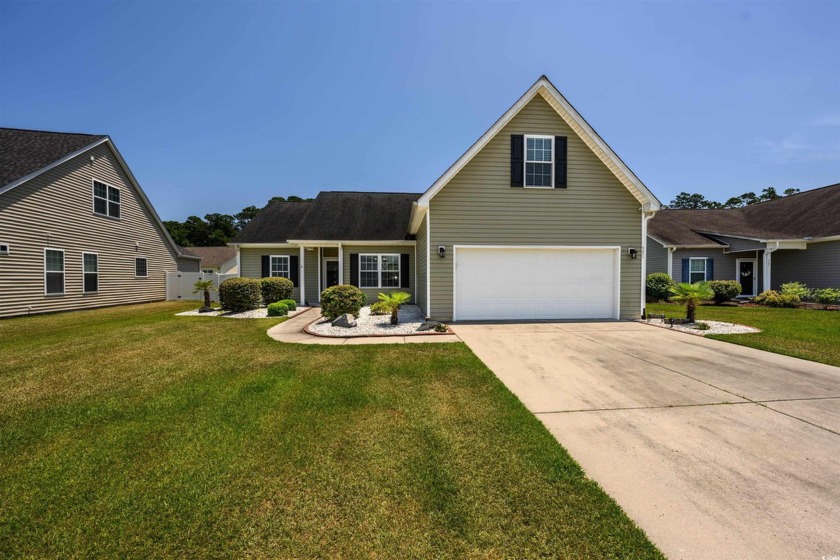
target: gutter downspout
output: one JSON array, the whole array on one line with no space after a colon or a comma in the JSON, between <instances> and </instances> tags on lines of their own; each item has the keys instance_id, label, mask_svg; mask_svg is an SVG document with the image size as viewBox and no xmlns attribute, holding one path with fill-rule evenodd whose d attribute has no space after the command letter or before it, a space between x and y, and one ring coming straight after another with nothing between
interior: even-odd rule
<instances>
[{"instance_id":1,"label":"gutter downspout","mask_svg":"<svg viewBox=\"0 0 840 560\"><path fill-rule=\"evenodd\" d=\"M646 315L646 258L648 221L653 218L656 212L643 210L641 227L642 233L642 249L639 257L641 260L641 284L640 305L641 317L644 319Z\"/></svg>"}]
</instances>

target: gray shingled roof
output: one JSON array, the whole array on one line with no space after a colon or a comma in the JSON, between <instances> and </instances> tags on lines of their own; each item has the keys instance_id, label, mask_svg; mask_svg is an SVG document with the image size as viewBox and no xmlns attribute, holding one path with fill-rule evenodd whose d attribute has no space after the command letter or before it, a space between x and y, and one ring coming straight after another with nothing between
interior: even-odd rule
<instances>
[{"instance_id":1,"label":"gray shingled roof","mask_svg":"<svg viewBox=\"0 0 840 560\"><path fill-rule=\"evenodd\" d=\"M101 135L51 132L5 128L0 128L0 188L7 185L105 137Z\"/></svg>"},{"instance_id":2,"label":"gray shingled roof","mask_svg":"<svg viewBox=\"0 0 840 560\"><path fill-rule=\"evenodd\" d=\"M320 193L313 202L271 202L230 242L235 243L280 243L289 240L404 240L407 235L412 204L420 197L419 193L395 193L326 191Z\"/></svg>"},{"instance_id":3,"label":"gray shingled roof","mask_svg":"<svg viewBox=\"0 0 840 560\"><path fill-rule=\"evenodd\" d=\"M236 255L236 248L227 246L216 246L212 247L180 247L181 251L185 254L193 256L200 257L202 266L217 267L233 259Z\"/></svg>"},{"instance_id":4,"label":"gray shingled roof","mask_svg":"<svg viewBox=\"0 0 840 560\"><path fill-rule=\"evenodd\" d=\"M802 239L808 237L824 237L840 235L840 183L773 200L736 209L675 210L661 210L649 223L648 234L668 245L680 246L713 245L717 242L704 234L718 234L757 239Z\"/></svg>"}]
</instances>

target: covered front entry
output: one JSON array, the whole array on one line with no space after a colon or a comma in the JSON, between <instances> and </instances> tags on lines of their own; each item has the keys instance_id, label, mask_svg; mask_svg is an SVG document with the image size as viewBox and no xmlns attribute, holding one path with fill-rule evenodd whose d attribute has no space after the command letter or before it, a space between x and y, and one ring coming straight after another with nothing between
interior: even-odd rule
<instances>
[{"instance_id":1,"label":"covered front entry","mask_svg":"<svg viewBox=\"0 0 840 560\"><path fill-rule=\"evenodd\" d=\"M603 319L619 319L619 247L455 246L454 259L455 309L453 320Z\"/></svg>"}]
</instances>

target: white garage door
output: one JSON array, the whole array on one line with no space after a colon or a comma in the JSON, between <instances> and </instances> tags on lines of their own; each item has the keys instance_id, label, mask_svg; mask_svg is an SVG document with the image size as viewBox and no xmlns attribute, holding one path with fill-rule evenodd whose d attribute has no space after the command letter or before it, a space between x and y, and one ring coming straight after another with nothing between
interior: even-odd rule
<instances>
[{"instance_id":1,"label":"white garage door","mask_svg":"<svg viewBox=\"0 0 840 560\"><path fill-rule=\"evenodd\" d=\"M589 319L604 318L618 319L618 248L494 248L456 247L455 252L455 320Z\"/></svg>"}]
</instances>

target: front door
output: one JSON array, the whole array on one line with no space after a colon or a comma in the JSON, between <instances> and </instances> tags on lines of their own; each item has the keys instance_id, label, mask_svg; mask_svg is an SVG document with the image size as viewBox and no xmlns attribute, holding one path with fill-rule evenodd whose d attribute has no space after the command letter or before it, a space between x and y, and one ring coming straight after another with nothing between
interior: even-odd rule
<instances>
[{"instance_id":1,"label":"front door","mask_svg":"<svg viewBox=\"0 0 840 560\"><path fill-rule=\"evenodd\" d=\"M742 286L741 293L742 296L755 296L755 282L756 278L755 274L756 270L756 262L754 259L748 260L742 260L738 259L738 280Z\"/></svg>"},{"instance_id":2,"label":"front door","mask_svg":"<svg viewBox=\"0 0 840 560\"><path fill-rule=\"evenodd\" d=\"M338 260L330 260L325 263L326 270L325 281L325 289L339 284L339 279Z\"/></svg>"}]
</instances>

